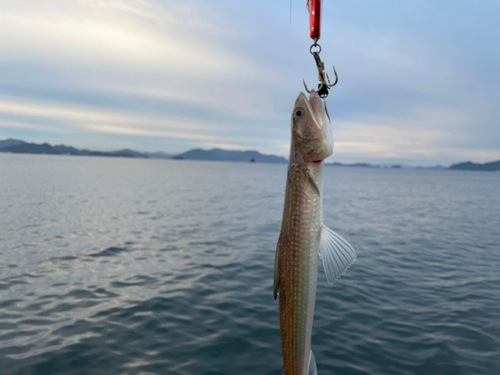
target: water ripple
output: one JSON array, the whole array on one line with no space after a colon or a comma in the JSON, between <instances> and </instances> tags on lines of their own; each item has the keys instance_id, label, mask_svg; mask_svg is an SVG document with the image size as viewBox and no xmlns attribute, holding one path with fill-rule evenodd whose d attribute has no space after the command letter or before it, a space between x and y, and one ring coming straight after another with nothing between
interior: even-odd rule
<instances>
[{"instance_id":1,"label":"water ripple","mask_svg":"<svg viewBox=\"0 0 500 375\"><path fill-rule=\"evenodd\" d=\"M12 155L0 155L9 162L0 163L0 190L7 195L0 202L0 373L32 375L61 374L176 374L279 374L282 365L277 303L272 294L274 252L280 229L286 166L268 165ZM421 375L435 374L500 375L500 306L498 302L500 258L500 193L497 174L338 168L325 169L324 221L352 243L358 254L358 262L331 288L320 267L312 344L320 374ZM36 189L25 183L27 176L37 181Z\"/></svg>"}]
</instances>

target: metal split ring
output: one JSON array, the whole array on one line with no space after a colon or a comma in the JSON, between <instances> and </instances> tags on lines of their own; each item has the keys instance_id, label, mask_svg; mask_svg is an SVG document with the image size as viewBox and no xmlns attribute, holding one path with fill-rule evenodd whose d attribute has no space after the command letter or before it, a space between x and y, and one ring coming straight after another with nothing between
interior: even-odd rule
<instances>
[{"instance_id":1,"label":"metal split ring","mask_svg":"<svg viewBox=\"0 0 500 375\"><path fill-rule=\"evenodd\" d=\"M321 46L319 44L315 43L311 45L310 49L310 53L313 54L315 53L319 54L322 50ZM320 49L317 51L313 51L314 46L315 47L317 47Z\"/></svg>"}]
</instances>

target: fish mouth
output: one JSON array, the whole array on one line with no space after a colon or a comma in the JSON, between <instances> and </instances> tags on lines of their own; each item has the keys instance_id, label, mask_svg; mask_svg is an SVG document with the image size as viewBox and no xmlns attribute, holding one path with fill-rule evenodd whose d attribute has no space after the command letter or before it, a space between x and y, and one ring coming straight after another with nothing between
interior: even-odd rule
<instances>
[{"instance_id":1,"label":"fish mouth","mask_svg":"<svg viewBox=\"0 0 500 375\"><path fill-rule=\"evenodd\" d=\"M325 116L330 122L330 118L325 101L319 95L315 90L311 90L309 98L309 102L312 109L312 113L314 114L316 122L322 126L324 125L324 121L322 121Z\"/></svg>"},{"instance_id":2,"label":"fish mouth","mask_svg":"<svg viewBox=\"0 0 500 375\"><path fill-rule=\"evenodd\" d=\"M321 123L320 118L321 108L323 107L324 109L324 104L318 93L314 90L311 90L311 92L309 98L310 107L311 107L314 118L319 125Z\"/></svg>"}]
</instances>

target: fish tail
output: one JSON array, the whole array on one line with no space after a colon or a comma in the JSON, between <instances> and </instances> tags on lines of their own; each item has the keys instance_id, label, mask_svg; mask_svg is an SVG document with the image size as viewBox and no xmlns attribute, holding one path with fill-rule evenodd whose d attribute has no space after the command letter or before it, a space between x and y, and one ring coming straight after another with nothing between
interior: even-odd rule
<instances>
[{"instance_id":1,"label":"fish tail","mask_svg":"<svg viewBox=\"0 0 500 375\"><path fill-rule=\"evenodd\" d=\"M312 350L310 352L309 364L308 375L317 375L317 369L316 364L315 357Z\"/></svg>"},{"instance_id":2,"label":"fish tail","mask_svg":"<svg viewBox=\"0 0 500 375\"><path fill-rule=\"evenodd\" d=\"M308 374L306 375L317 375L317 369L316 364L315 357L312 350L311 349L310 353L308 370ZM284 370L283 368L281 374L283 375L287 375Z\"/></svg>"}]
</instances>

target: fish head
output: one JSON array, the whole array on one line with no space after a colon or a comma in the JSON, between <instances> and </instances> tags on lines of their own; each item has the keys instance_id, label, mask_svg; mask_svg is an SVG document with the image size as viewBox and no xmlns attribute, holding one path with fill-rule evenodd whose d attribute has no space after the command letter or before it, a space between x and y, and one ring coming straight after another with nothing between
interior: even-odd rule
<instances>
[{"instance_id":1,"label":"fish head","mask_svg":"<svg viewBox=\"0 0 500 375\"><path fill-rule=\"evenodd\" d=\"M320 162L333 154L333 140L330 120L325 101L318 94L315 90L311 90L309 100L302 91L296 100L292 114L292 140L294 138L295 148L300 153L306 162Z\"/></svg>"}]
</instances>

